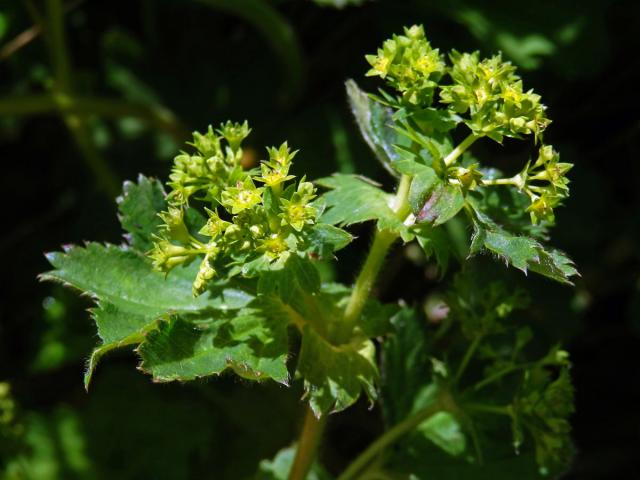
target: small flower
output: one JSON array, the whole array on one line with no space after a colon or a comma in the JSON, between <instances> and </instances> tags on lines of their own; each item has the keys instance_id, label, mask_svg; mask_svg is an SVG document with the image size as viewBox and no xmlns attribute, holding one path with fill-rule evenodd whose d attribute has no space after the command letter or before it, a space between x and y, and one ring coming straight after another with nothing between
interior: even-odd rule
<instances>
[{"instance_id":1,"label":"small flower","mask_svg":"<svg viewBox=\"0 0 640 480\"><path fill-rule=\"evenodd\" d=\"M193 140L190 144L194 146L205 158L215 156L221 153L220 138L215 134L211 125L209 125L208 130L204 135L196 131L193 134Z\"/></svg>"},{"instance_id":2,"label":"small flower","mask_svg":"<svg viewBox=\"0 0 640 480\"><path fill-rule=\"evenodd\" d=\"M167 273L177 266L183 264L192 258L194 254L192 250L182 246L175 245L166 239L160 239L155 242L153 249L148 254L151 259L152 259L154 268L159 271Z\"/></svg>"},{"instance_id":3,"label":"small flower","mask_svg":"<svg viewBox=\"0 0 640 480\"><path fill-rule=\"evenodd\" d=\"M252 178L248 177L242 182L238 182L235 187L229 187L222 192L222 204L234 214L234 215L261 203L263 188L256 188Z\"/></svg>"},{"instance_id":4,"label":"small flower","mask_svg":"<svg viewBox=\"0 0 640 480\"><path fill-rule=\"evenodd\" d=\"M209 217L206 223L199 232L200 234L215 238L224 233L227 228L231 225L230 223L221 219L216 211L205 208L205 210L209 216Z\"/></svg>"},{"instance_id":5,"label":"small flower","mask_svg":"<svg viewBox=\"0 0 640 480\"><path fill-rule=\"evenodd\" d=\"M247 121L245 120L242 124L229 121L220 125L220 129L218 131L225 139L228 143L231 150L235 152L239 149L241 144L251 131Z\"/></svg>"}]
</instances>

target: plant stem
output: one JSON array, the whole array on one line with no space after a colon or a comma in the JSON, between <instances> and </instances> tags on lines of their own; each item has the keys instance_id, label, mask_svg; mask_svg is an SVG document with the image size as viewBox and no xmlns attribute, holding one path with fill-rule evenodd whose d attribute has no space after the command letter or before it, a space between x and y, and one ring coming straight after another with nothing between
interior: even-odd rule
<instances>
[{"instance_id":1,"label":"plant stem","mask_svg":"<svg viewBox=\"0 0 640 480\"><path fill-rule=\"evenodd\" d=\"M484 379L473 386L471 390L475 392L498 380L504 376L519 370L528 368L536 363L533 362L525 363L526 364L515 365L506 368Z\"/></svg>"},{"instance_id":2,"label":"plant stem","mask_svg":"<svg viewBox=\"0 0 640 480\"><path fill-rule=\"evenodd\" d=\"M289 480L305 480L315 459L316 453L324 427L326 423L326 416L321 417L320 419L316 418L311 409L307 407L302 431L297 445L295 458L288 477Z\"/></svg>"},{"instance_id":3,"label":"plant stem","mask_svg":"<svg viewBox=\"0 0 640 480\"><path fill-rule=\"evenodd\" d=\"M479 412L490 413L500 415L510 415L508 406L499 406L482 404L474 403L465 403L463 409L470 411L475 411Z\"/></svg>"},{"instance_id":4,"label":"plant stem","mask_svg":"<svg viewBox=\"0 0 640 480\"><path fill-rule=\"evenodd\" d=\"M459 382L459 381L467 367L477 348L482 340L483 335L477 335L474 339L467 350L459 366L455 376L455 383Z\"/></svg>"},{"instance_id":5,"label":"plant stem","mask_svg":"<svg viewBox=\"0 0 640 480\"><path fill-rule=\"evenodd\" d=\"M61 0L46 0L48 20L46 30L46 37L55 75L54 93L58 95L71 95L73 90L71 74L71 64L65 38L63 10ZM68 113L61 115L70 133L82 155L88 167L94 175L98 185L109 197L115 197L120 190L119 180L90 139L90 132L84 118L76 114Z\"/></svg>"},{"instance_id":6,"label":"plant stem","mask_svg":"<svg viewBox=\"0 0 640 480\"><path fill-rule=\"evenodd\" d=\"M446 166L450 165L476 141L476 140L481 137L473 133L468 136L446 156L443 161Z\"/></svg>"},{"instance_id":7,"label":"plant stem","mask_svg":"<svg viewBox=\"0 0 640 480\"><path fill-rule=\"evenodd\" d=\"M173 137L177 143L183 143L188 137L188 132L172 112L161 106L130 102L125 100L82 95L59 94L49 94L33 95L18 97L0 98L0 115L30 115L60 112L62 114L95 115L99 117L112 118L133 117L138 118L151 126L164 130Z\"/></svg>"},{"instance_id":8,"label":"plant stem","mask_svg":"<svg viewBox=\"0 0 640 480\"><path fill-rule=\"evenodd\" d=\"M344 342L349 340L355 325L360 316L388 252L389 248L398 237L398 233L386 230L376 230L372 244L364 264L356 280L353 291L346 307L338 341ZM402 175L392 207L399 218L405 218L409 210L407 199L411 182L411 177L407 175Z\"/></svg>"},{"instance_id":9,"label":"plant stem","mask_svg":"<svg viewBox=\"0 0 640 480\"><path fill-rule=\"evenodd\" d=\"M438 401L412 415L396 425L381 436L375 441L351 463L343 473L339 476L337 480L350 480L356 478L359 473L383 450L424 421L443 409L443 405Z\"/></svg>"}]
</instances>

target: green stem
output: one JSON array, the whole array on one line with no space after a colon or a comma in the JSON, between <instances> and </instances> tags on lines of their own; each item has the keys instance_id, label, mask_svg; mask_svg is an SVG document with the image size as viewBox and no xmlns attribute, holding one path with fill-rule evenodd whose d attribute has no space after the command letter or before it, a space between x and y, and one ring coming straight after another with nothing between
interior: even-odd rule
<instances>
[{"instance_id":1,"label":"green stem","mask_svg":"<svg viewBox=\"0 0 640 480\"><path fill-rule=\"evenodd\" d=\"M71 82L70 63L66 47L66 42L64 28L64 20L62 4L61 0L47 0L46 4L48 16L48 25L47 23L48 35L49 49L55 74L56 91L65 93L71 89Z\"/></svg>"},{"instance_id":2,"label":"green stem","mask_svg":"<svg viewBox=\"0 0 640 480\"><path fill-rule=\"evenodd\" d=\"M322 433L326 423L326 415L319 419L315 417L311 409L307 407L303 428L297 445L295 458L288 477L289 480L305 480L315 459L316 454Z\"/></svg>"},{"instance_id":3,"label":"green stem","mask_svg":"<svg viewBox=\"0 0 640 480\"><path fill-rule=\"evenodd\" d=\"M469 148L480 136L472 133L468 136L456 147L445 157L443 161L446 166L450 165L457 160L457 158Z\"/></svg>"},{"instance_id":4,"label":"green stem","mask_svg":"<svg viewBox=\"0 0 640 480\"><path fill-rule=\"evenodd\" d=\"M472 411L502 415L510 415L509 408L508 406L497 406L484 404L474 403L465 403L463 409L467 411L474 412Z\"/></svg>"},{"instance_id":5,"label":"green stem","mask_svg":"<svg viewBox=\"0 0 640 480\"><path fill-rule=\"evenodd\" d=\"M345 471L339 476L337 480L350 480L356 478L361 471L381 452L424 421L443 409L443 405L438 401L434 403L402 421L386 432L375 441L349 465Z\"/></svg>"},{"instance_id":6,"label":"green stem","mask_svg":"<svg viewBox=\"0 0 640 480\"><path fill-rule=\"evenodd\" d=\"M54 94L61 96L70 95L72 91L71 64L67 48L64 27L64 15L61 0L46 0L48 22L46 38L55 75ZM120 191L118 178L92 142L89 129L83 117L76 114L62 114L65 123L70 132L88 167L92 172L99 187L111 197L115 197Z\"/></svg>"},{"instance_id":7,"label":"green stem","mask_svg":"<svg viewBox=\"0 0 640 480\"><path fill-rule=\"evenodd\" d=\"M151 126L165 131L174 138L177 143L183 143L188 137L188 132L172 112L163 107L130 102L118 99L79 95L71 95L62 93L52 94L33 95L18 97L0 98L0 115L4 116L15 115L29 115L61 112L61 114L95 115L100 117L111 118L133 117L141 120Z\"/></svg>"},{"instance_id":8,"label":"green stem","mask_svg":"<svg viewBox=\"0 0 640 480\"><path fill-rule=\"evenodd\" d=\"M470 390L477 391L498 380L504 376L519 370L528 368L534 364L532 361L531 363L527 363L513 366L506 368L490 376L475 384Z\"/></svg>"},{"instance_id":9,"label":"green stem","mask_svg":"<svg viewBox=\"0 0 640 480\"><path fill-rule=\"evenodd\" d=\"M361 314L385 259L390 247L398 237L398 233L386 230L376 230L372 244L364 264L357 278L351 295L345 310L338 341L343 342L350 339L354 327ZM393 209L400 218L404 219L410 210L407 200L411 181L411 176L403 175L400 181L393 205Z\"/></svg>"},{"instance_id":10,"label":"green stem","mask_svg":"<svg viewBox=\"0 0 640 480\"><path fill-rule=\"evenodd\" d=\"M515 186L520 189L524 188L524 183L522 178L520 174L513 177L507 178L502 178L487 180L482 180L482 184L487 186L498 185L511 185Z\"/></svg>"},{"instance_id":11,"label":"green stem","mask_svg":"<svg viewBox=\"0 0 640 480\"><path fill-rule=\"evenodd\" d=\"M366 260L356 280L355 286L345 310L344 318L337 335L336 342L347 342L350 338L354 327L360 315L390 247L398 237L397 233L384 230L377 230L371 247ZM288 480L304 480L314 460L316 451L327 417L317 419L308 408L294 461ZM400 218L405 218L409 210L407 199L411 182L411 176L403 175L399 184L392 208Z\"/></svg>"},{"instance_id":12,"label":"green stem","mask_svg":"<svg viewBox=\"0 0 640 480\"><path fill-rule=\"evenodd\" d=\"M455 376L455 383L458 383L469 363L474 354L483 338L483 335L477 335L467 350L459 366Z\"/></svg>"}]
</instances>

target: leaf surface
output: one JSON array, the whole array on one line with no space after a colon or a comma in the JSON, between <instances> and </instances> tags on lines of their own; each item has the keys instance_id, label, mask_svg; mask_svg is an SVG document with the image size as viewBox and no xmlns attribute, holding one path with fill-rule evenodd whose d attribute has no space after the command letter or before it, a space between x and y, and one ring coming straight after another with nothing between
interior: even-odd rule
<instances>
[{"instance_id":1,"label":"leaf surface","mask_svg":"<svg viewBox=\"0 0 640 480\"><path fill-rule=\"evenodd\" d=\"M253 380L271 379L284 384L288 384L288 372L286 366L288 347L286 323L277 318L266 318L259 309L246 308L231 316L215 316L203 324L195 324L175 316L167 321L161 321L158 328L148 333L138 350L142 358L141 368L151 374L156 381L186 381L221 373L229 368L241 377Z\"/></svg>"},{"instance_id":2,"label":"leaf surface","mask_svg":"<svg viewBox=\"0 0 640 480\"><path fill-rule=\"evenodd\" d=\"M124 230L129 232L128 239L130 246L142 252L146 252L153 246L152 234L156 233L159 225L163 222L157 214L167 208L166 194L160 181L140 175L137 183L129 181L124 182L122 195L117 198L120 222Z\"/></svg>"},{"instance_id":3,"label":"leaf surface","mask_svg":"<svg viewBox=\"0 0 640 480\"><path fill-rule=\"evenodd\" d=\"M390 206L393 197L370 182L358 176L342 174L335 175L317 180L318 184L329 189L322 197L328 207L320 219L325 223L344 226L374 220L379 221L379 228L397 231L407 230Z\"/></svg>"},{"instance_id":4,"label":"leaf surface","mask_svg":"<svg viewBox=\"0 0 640 480\"><path fill-rule=\"evenodd\" d=\"M315 415L319 417L326 414L344 410L356 402L363 391L373 403L377 396L375 385L378 379L378 371L375 362L375 345L368 339L359 339L347 344L336 346L331 344L308 326L304 330L297 372L304 380L305 397L309 399L309 404Z\"/></svg>"}]
</instances>

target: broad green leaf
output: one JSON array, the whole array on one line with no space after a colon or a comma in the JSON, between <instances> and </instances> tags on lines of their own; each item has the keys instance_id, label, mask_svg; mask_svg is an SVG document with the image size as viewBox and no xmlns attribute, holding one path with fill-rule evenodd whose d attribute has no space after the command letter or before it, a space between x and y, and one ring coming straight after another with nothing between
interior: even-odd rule
<instances>
[{"instance_id":1,"label":"broad green leaf","mask_svg":"<svg viewBox=\"0 0 640 480\"><path fill-rule=\"evenodd\" d=\"M463 193L459 186L441 182L437 182L424 198L422 202L416 202L413 210L416 217L417 222L427 222L437 226L445 223L452 218L463 208L465 201Z\"/></svg>"},{"instance_id":2,"label":"broad green leaf","mask_svg":"<svg viewBox=\"0 0 640 480\"><path fill-rule=\"evenodd\" d=\"M397 175L391 164L401 158L393 145L403 140L393 128L392 110L371 99L367 93L361 90L353 80L348 80L345 84L350 107L364 140L384 167L392 174Z\"/></svg>"},{"instance_id":3,"label":"broad green leaf","mask_svg":"<svg viewBox=\"0 0 640 480\"><path fill-rule=\"evenodd\" d=\"M429 194L434 190L441 181L431 167L423 166L416 163L415 165L419 165L420 167L413 177L409 192L408 200L412 210L416 215L420 212L424 206Z\"/></svg>"},{"instance_id":4,"label":"broad green leaf","mask_svg":"<svg viewBox=\"0 0 640 480\"><path fill-rule=\"evenodd\" d=\"M138 349L142 358L141 369L151 374L156 381L185 381L222 373L225 369L231 369L241 377L253 380L273 379L282 384L288 384L288 372L286 366L288 347L286 323L278 318L267 318L260 309L246 308L233 315L215 315L203 323L188 322L178 317L173 317L167 321L160 321L158 327L148 333Z\"/></svg>"},{"instance_id":5,"label":"broad green leaf","mask_svg":"<svg viewBox=\"0 0 640 480\"><path fill-rule=\"evenodd\" d=\"M290 471L296 454L296 447L292 446L287 448L283 449L278 452L273 460L263 460L259 465L258 472L256 473L255 480L288 480ZM306 478L308 480L329 480L332 478L319 463L314 462Z\"/></svg>"},{"instance_id":6,"label":"broad green leaf","mask_svg":"<svg viewBox=\"0 0 640 480\"><path fill-rule=\"evenodd\" d=\"M303 331L302 344L297 369L297 374L304 379L305 398L308 398L309 404L315 415L319 417L328 413L338 412L347 408L356 402L363 391L372 403L378 396L375 388L378 378L378 372L375 360L375 346L369 339L355 339L350 343L337 346L331 344L316 332L313 328L306 326Z\"/></svg>"},{"instance_id":7,"label":"broad green leaf","mask_svg":"<svg viewBox=\"0 0 640 480\"><path fill-rule=\"evenodd\" d=\"M262 295L274 295L279 298L285 303L290 304L298 304L304 295L309 295L319 291L321 285L319 272L310 260L301 257L293 253L280 268L271 270L265 270L258 280L258 292Z\"/></svg>"},{"instance_id":8,"label":"broad green leaf","mask_svg":"<svg viewBox=\"0 0 640 480\"><path fill-rule=\"evenodd\" d=\"M447 453L453 456L458 456L465 452L466 446L466 438L463 432L459 421L449 412L442 411L437 413L423 422L416 428L416 432L423 435Z\"/></svg>"},{"instance_id":9,"label":"broad green leaf","mask_svg":"<svg viewBox=\"0 0 640 480\"><path fill-rule=\"evenodd\" d=\"M47 259L56 269L42 275L40 279L58 281L76 288L89 295L98 303L92 311L102 343L96 350L90 361L85 381L87 385L97 362L100 357L114 348L139 343L141 337L153 324L158 317L167 313L196 314L208 309L232 309L241 307L251 300L250 296L238 290L224 289L217 295L209 294L194 299L191 292L191 284L197 265L177 269L169 282L162 274L153 270L148 260L139 253L114 246L90 243L83 247L72 246L64 252L47 253Z\"/></svg>"},{"instance_id":10,"label":"broad green leaf","mask_svg":"<svg viewBox=\"0 0 640 480\"><path fill-rule=\"evenodd\" d=\"M153 246L152 235L157 232L158 226L163 222L157 214L166 209L167 205L165 198L166 194L160 181L140 175L136 184L130 181L124 182L122 195L117 198L120 222L124 230L129 232L128 239L130 246L142 252L146 252Z\"/></svg>"},{"instance_id":11,"label":"broad green leaf","mask_svg":"<svg viewBox=\"0 0 640 480\"><path fill-rule=\"evenodd\" d=\"M347 246L353 240L353 236L344 230L329 224L323 223L317 223L311 230L307 238L309 245L309 251L317 255L321 258L329 258L335 252Z\"/></svg>"},{"instance_id":12,"label":"broad green leaf","mask_svg":"<svg viewBox=\"0 0 640 480\"><path fill-rule=\"evenodd\" d=\"M393 197L361 177L342 174L335 175L317 180L318 184L331 190L323 194L322 199L326 203L327 209L321 217L321 221L329 224L348 225L377 219L379 228L397 231L407 230L390 206Z\"/></svg>"}]
</instances>

